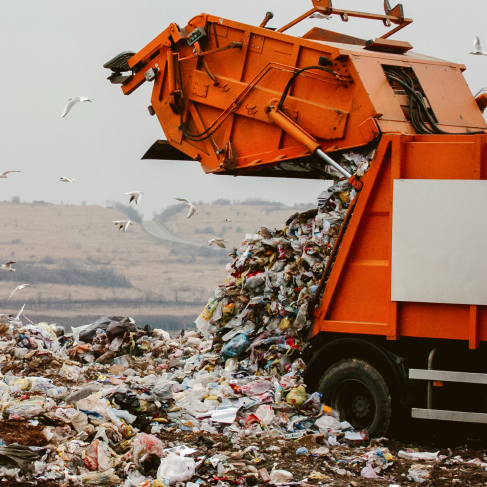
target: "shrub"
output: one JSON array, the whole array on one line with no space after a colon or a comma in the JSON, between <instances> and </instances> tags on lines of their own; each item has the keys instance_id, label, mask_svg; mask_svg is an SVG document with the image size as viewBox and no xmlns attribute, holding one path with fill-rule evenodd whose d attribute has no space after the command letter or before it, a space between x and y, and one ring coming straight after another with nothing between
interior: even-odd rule
<instances>
[{"instance_id":1,"label":"shrub","mask_svg":"<svg viewBox=\"0 0 487 487\"><path fill-rule=\"evenodd\" d=\"M195 229L195 233L200 234L215 234L215 229L214 231L213 227L206 227L203 229Z\"/></svg>"}]
</instances>

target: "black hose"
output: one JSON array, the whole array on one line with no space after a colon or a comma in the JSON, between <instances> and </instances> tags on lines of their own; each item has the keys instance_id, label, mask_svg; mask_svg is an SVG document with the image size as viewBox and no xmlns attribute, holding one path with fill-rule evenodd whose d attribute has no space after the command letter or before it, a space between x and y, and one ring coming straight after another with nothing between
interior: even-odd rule
<instances>
[{"instance_id":1,"label":"black hose","mask_svg":"<svg viewBox=\"0 0 487 487\"><path fill-rule=\"evenodd\" d=\"M339 75L333 71L327 68L320 66L309 66L301 69L294 73L288 82L282 95L279 104L279 108L282 106L296 77L306 70L315 69L321 70L329 73L335 76L335 77L339 77ZM194 134L189 132L184 123L183 116L183 111L181 111L180 116L180 127L185 137L193 141L203 141L209 138L216 130L215 128L212 132L210 129L206 129L205 131L198 134ZM181 65L179 65L179 74L180 80L182 80ZM183 91L182 101L184 106L185 97ZM180 83L182 92L182 83Z\"/></svg>"},{"instance_id":2,"label":"black hose","mask_svg":"<svg viewBox=\"0 0 487 487\"><path fill-rule=\"evenodd\" d=\"M410 76L405 73L400 73L396 70L393 69L385 71L386 77L403 87L408 94L410 102L410 121L416 131L421 134L435 134L458 135L467 135L484 134L484 131L468 132L455 133L443 131L438 126L424 103L422 94L417 92L414 88L414 83ZM428 123L430 127L427 126Z\"/></svg>"},{"instance_id":3,"label":"black hose","mask_svg":"<svg viewBox=\"0 0 487 487\"><path fill-rule=\"evenodd\" d=\"M338 73L331 70L322 66L311 66L300 69L294 73L288 82L282 95L277 107L280 111L285 100L288 95L290 89L295 80L302 72L313 69L321 70L329 73L335 76L335 77L339 77Z\"/></svg>"}]
</instances>

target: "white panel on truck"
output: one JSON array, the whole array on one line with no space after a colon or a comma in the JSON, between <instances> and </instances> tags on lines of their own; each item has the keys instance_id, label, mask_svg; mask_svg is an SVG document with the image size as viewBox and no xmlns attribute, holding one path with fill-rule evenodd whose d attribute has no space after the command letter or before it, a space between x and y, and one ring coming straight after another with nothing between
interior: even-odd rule
<instances>
[{"instance_id":1,"label":"white panel on truck","mask_svg":"<svg viewBox=\"0 0 487 487\"><path fill-rule=\"evenodd\" d=\"M403 179L394 181L393 206L392 275L391 300L398 301L487 305L487 180L425 180Z\"/></svg>"}]
</instances>

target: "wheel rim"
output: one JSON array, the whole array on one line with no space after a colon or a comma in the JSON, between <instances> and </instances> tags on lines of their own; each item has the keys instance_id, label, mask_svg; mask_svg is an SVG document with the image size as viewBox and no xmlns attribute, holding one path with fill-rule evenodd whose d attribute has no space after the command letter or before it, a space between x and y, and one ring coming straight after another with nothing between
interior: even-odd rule
<instances>
[{"instance_id":1,"label":"wheel rim","mask_svg":"<svg viewBox=\"0 0 487 487\"><path fill-rule=\"evenodd\" d=\"M354 429L364 430L370 427L374 419L376 412L375 402L372 394L369 388L364 384L357 380L347 380L340 383L333 393L332 404L333 409L339 410L341 421L348 421Z\"/></svg>"}]
</instances>

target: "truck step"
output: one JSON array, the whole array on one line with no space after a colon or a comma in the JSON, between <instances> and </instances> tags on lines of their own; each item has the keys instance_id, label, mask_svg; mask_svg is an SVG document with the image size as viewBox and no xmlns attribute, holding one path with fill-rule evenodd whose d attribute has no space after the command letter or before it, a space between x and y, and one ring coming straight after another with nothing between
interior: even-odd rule
<instances>
[{"instance_id":1,"label":"truck step","mask_svg":"<svg viewBox=\"0 0 487 487\"><path fill-rule=\"evenodd\" d=\"M409 369L409 379L436 381L449 382L457 382L481 384L487 384L487 374L477 373L471 373L447 371L419 369Z\"/></svg>"},{"instance_id":2,"label":"truck step","mask_svg":"<svg viewBox=\"0 0 487 487\"><path fill-rule=\"evenodd\" d=\"M429 419L460 422L479 423L487 423L487 414L483 413L464 412L456 411L430 409L412 408L412 417L420 419Z\"/></svg>"}]
</instances>

